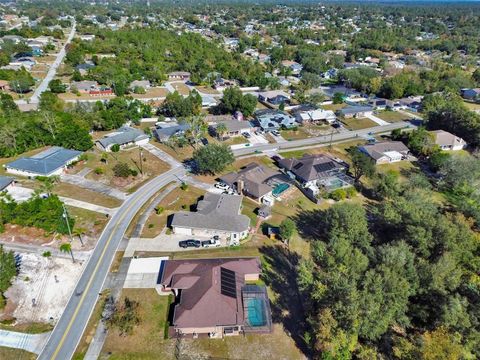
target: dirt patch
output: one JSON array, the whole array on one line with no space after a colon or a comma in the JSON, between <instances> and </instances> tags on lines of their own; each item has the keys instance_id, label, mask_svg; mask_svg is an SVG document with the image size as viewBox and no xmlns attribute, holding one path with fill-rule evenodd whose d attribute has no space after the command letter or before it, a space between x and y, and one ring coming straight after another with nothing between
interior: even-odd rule
<instances>
[{"instance_id":1,"label":"dirt patch","mask_svg":"<svg viewBox=\"0 0 480 360\"><path fill-rule=\"evenodd\" d=\"M66 237L59 237L58 235L50 234L41 229L36 228L32 227L23 227L19 225L7 224L6 223L4 232L0 234L0 240L4 241L27 244L42 245L59 242L59 241L66 240Z\"/></svg>"},{"instance_id":2,"label":"dirt patch","mask_svg":"<svg viewBox=\"0 0 480 360\"><path fill-rule=\"evenodd\" d=\"M3 316L9 318L15 318L17 323L29 323L33 322L54 324L59 319L81 273L83 268L83 262L79 261L75 263L68 259L52 258L46 258L36 254L22 254L19 274L14 280L12 285L5 294L7 298L7 308Z\"/></svg>"}]
</instances>

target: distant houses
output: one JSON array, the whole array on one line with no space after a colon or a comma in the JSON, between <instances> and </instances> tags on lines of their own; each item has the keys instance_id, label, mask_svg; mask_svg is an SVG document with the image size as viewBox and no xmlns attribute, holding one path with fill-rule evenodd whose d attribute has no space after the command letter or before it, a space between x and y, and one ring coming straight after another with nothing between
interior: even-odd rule
<instances>
[{"instance_id":1,"label":"distant houses","mask_svg":"<svg viewBox=\"0 0 480 360\"><path fill-rule=\"evenodd\" d=\"M272 324L270 304L265 286L255 285L254 282L258 281L261 273L261 264L259 258L221 258L214 259L166 260L160 271L159 277L160 291L164 293L172 292L175 297L173 312L169 332L173 338L178 335L196 337L200 335L207 335L211 338L219 338L247 333L270 333L272 329Z\"/></svg>"},{"instance_id":2,"label":"distant houses","mask_svg":"<svg viewBox=\"0 0 480 360\"><path fill-rule=\"evenodd\" d=\"M397 162L403 160L407 159L409 153L409 149L400 141L391 141L387 142L381 142L373 144L369 144L359 147L360 151L366 154L375 161L376 164L381 164Z\"/></svg>"},{"instance_id":3,"label":"distant houses","mask_svg":"<svg viewBox=\"0 0 480 360\"><path fill-rule=\"evenodd\" d=\"M193 212L180 211L174 214L171 221L171 226L175 234L204 236L209 237L216 235L229 240L231 245L237 243L248 235L250 220L246 215L241 214L241 207L243 196L220 194L215 194L207 192L202 200L197 203L197 211Z\"/></svg>"},{"instance_id":4,"label":"distant houses","mask_svg":"<svg viewBox=\"0 0 480 360\"><path fill-rule=\"evenodd\" d=\"M61 175L67 167L69 165L78 160L82 152L75 150L66 149L61 147L52 147L31 157L23 157L6 164L4 166L7 172L18 175L30 177Z\"/></svg>"},{"instance_id":5,"label":"distant houses","mask_svg":"<svg viewBox=\"0 0 480 360\"><path fill-rule=\"evenodd\" d=\"M303 68L303 66L297 62L288 60L285 60L281 62L281 64L282 66L290 69L291 73L294 75L299 75L301 72Z\"/></svg>"},{"instance_id":6,"label":"distant houses","mask_svg":"<svg viewBox=\"0 0 480 360\"><path fill-rule=\"evenodd\" d=\"M117 145L122 149L131 146L139 146L149 143L149 136L140 130L125 126L116 131L107 135L101 139L97 140L96 143L97 147L103 151L111 151L112 146Z\"/></svg>"}]
</instances>

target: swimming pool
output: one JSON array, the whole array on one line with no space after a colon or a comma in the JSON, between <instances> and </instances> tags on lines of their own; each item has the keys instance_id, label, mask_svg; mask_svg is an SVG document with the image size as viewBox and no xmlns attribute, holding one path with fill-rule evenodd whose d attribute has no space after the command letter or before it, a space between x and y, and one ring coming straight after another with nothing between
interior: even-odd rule
<instances>
[{"instance_id":1,"label":"swimming pool","mask_svg":"<svg viewBox=\"0 0 480 360\"><path fill-rule=\"evenodd\" d=\"M246 313L247 311L246 317L248 324L253 327L260 326L264 326L267 324L267 320L265 312L265 307L263 301L263 299L259 298L248 298L250 299L245 299L246 303Z\"/></svg>"},{"instance_id":2,"label":"swimming pool","mask_svg":"<svg viewBox=\"0 0 480 360\"><path fill-rule=\"evenodd\" d=\"M273 197L274 196L278 196L285 191L290 187L290 185L285 183L281 183L281 184L276 185L272 192Z\"/></svg>"}]
</instances>

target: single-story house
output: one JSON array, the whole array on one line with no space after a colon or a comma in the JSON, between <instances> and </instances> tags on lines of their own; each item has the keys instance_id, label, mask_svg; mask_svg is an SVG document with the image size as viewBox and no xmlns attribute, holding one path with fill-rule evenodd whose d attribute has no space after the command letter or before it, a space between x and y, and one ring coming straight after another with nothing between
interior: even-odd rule
<instances>
[{"instance_id":1,"label":"single-story house","mask_svg":"<svg viewBox=\"0 0 480 360\"><path fill-rule=\"evenodd\" d=\"M84 35L79 35L79 38L84 41L93 41L95 39L95 35L91 34L82 34Z\"/></svg>"},{"instance_id":2,"label":"single-story house","mask_svg":"<svg viewBox=\"0 0 480 360\"><path fill-rule=\"evenodd\" d=\"M180 71L176 71L168 74L168 80L171 81L179 81L177 80L184 81L189 81L191 76L190 72Z\"/></svg>"},{"instance_id":3,"label":"single-story house","mask_svg":"<svg viewBox=\"0 0 480 360\"><path fill-rule=\"evenodd\" d=\"M80 151L67 149L60 147L52 147L31 157L23 157L6 164L4 166L7 172L18 175L31 177L60 175L66 169L68 165L78 160L82 152Z\"/></svg>"},{"instance_id":4,"label":"single-story house","mask_svg":"<svg viewBox=\"0 0 480 360\"><path fill-rule=\"evenodd\" d=\"M469 100L473 100L480 99L480 88L465 88L460 90L462 98Z\"/></svg>"},{"instance_id":5,"label":"single-story house","mask_svg":"<svg viewBox=\"0 0 480 360\"><path fill-rule=\"evenodd\" d=\"M313 188L323 187L329 189L350 186L352 182L350 178L346 174L347 166L327 155L305 155L299 159L293 158L285 159L280 159L278 162L279 166L285 170L289 175L296 178L304 187Z\"/></svg>"},{"instance_id":6,"label":"single-story house","mask_svg":"<svg viewBox=\"0 0 480 360\"><path fill-rule=\"evenodd\" d=\"M0 192L7 191L14 185L14 178L10 177L2 176L0 176Z\"/></svg>"},{"instance_id":7,"label":"single-story house","mask_svg":"<svg viewBox=\"0 0 480 360\"><path fill-rule=\"evenodd\" d=\"M173 293L175 297L172 321L169 331L172 336L179 335L196 337L201 334L207 335L211 338L218 338L252 332L261 333L270 333L272 324L270 305L265 286L251 285L246 284L258 280L261 272L261 264L259 258L214 258L205 259L165 260L161 268L159 276L160 291Z\"/></svg>"},{"instance_id":8,"label":"single-story house","mask_svg":"<svg viewBox=\"0 0 480 360\"><path fill-rule=\"evenodd\" d=\"M91 81L85 80L83 81L75 81L71 83L70 88L72 90L76 90L82 94L87 94L91 96L97 96L112 95L114 94L112 89L104 86L100 86L96 81Z\"/></svg>"},{"instance_id":9,"label":"single-story house","mask_svg":"<svg viewBox=\"0 0 480 360\"><path fill-rule=\"evenodd\" d=\"M372 114L374 109L370 106L348 106L344 108L343 108L338 111L339 115L343 117L344 118L362 118Z\"/></svg>"},{"instance_id":10,"label":"single-story house","mask_svg":"<svg viewBox=\"0 0 480 360\"><path fill-rule=\"evenodd\" d=\"M369 144L359 147L360 150L369 156L374 160L376 164L380 164L396 162L406 159L409 153L409 149L400 141L391 141L389 142L381 142L373 144Z\"/></svg>"},{"instance_id":11,"label":"single-story house","mask_svg":"<svg viewBox=\"0 0 480 360\"><path fill-rule=\"evenodd\" d=\"M387 100L385 99L376 98L371 100L368 103L368 105L378 110L385 110L387 107Z\"/></svg>"},{"instance_id":12,"label":"single-story house","mask_svg":"<svg viewBox=\"0 0 480 360\"><path fill-rule=\"evenodd\" d=\"M263 109L265 110L258 110L255 114L256 121L258 122L258 125L262 130L267 131L277 130L283 127L288 128L293 128L296 124L295 118L284 112L277 110Z\"/></svg>"},{"instance_id":13,"label":"single-story house","mask_svg":"<svg viewBox=\"0 0 480 360\"><path fill-rule=\"evenodd\" d=\"M141 88L142 88L145 90L149 89L151 86L151 84L149 80L135 80L130 83L130 87L129 88L133 90L138 87Z\"/></svg>"},{"instance_id":14,"label":"single-story house","mask_svg":"<svg viewBox=\"0 0 480 360\"><path fill-rule=\"evenodd\" d=\"M226 120L220 121L215 124L210 126L213 132L217 135L221 135L223 134L217 134L216 129L220 124L224 124L226 128L226 132L223 135L225 137L231 137L240 136L244 133L250 133L252 129L250 122L246 121L241 121L233 119Z\"/></svg>"},{"instance_id":15,"label":"single-story house","mask_svg":"<svg viewBox=\"0 0 480 360\"><path fill-rule=\"evenodd\" d=\"M443 130L437 130L430 132L434 135L435 144L439 146L443 150L447 151L452 150L454 151L464 149L468 144L461 138L455 135Z\"/></svg>"},{"instance_id":16,"label":"single-story house","mask_svg":"<svg viewBox=\"0 0 480 360\"><path fill-rule=\"evenodd\" d=\"M302 71L303 67L302 65L297 62L288 60L285 60L281 62L281 65L284 67L290 68L292 74L297 75Z\"/></svg>"},{"instance_id":17,"label":"single-story house","mask_svg":"<svg viewBox=\"0 0 480 360\"><path fill-rule=\"evenodd\" d=\"M301 107L294 110L293 113L296 119L296 121L302 124L307 123L311 123L326 122L330 124L336 122L336 117L334 111L328 110L318 109L314 107L310 107Z\"/></svg>"},{"instance_id":18,"label":"single-story house","mask_svg":"<svg viewBox=\"0 0 480 360\"><path fill-rule=\"evenodd\" d=\"M423 97L419 96L415 97L411 97L400 99L399 102L400 104L403 108L415 113L421 111L422 107L422 101Z\"/></svg>"},{"instance_id":19,"label":"single-story house","mask_svg":"<svg viewBox=\"0 0 480 360\"><path fill-rule=\"evenodd\" d=\"M173 123L169 124L163 124L158 126L153 130L153 134L158 141L163 142L168 141L172 136L177 135L182 135L186 132L185 131L189 129L189 124L184 124Z\"/></svg>"},{"instance_id":20,"label":"single-story house","mask_svg":"<svg viewBox=\"0 0 480 360\"><path fill-rule=\"evenodd\" d=\"M236 172L232 172L220 177L220 181L228 185L234 189L236 189L239 194L243 194L258 202L262 202L265 197L271 197L272 192L277 184L285 182L284 175L277 171L253 162Z\"/></svg>"},{"instance_id":21,"label":"single-story house","mask_svg":"<svg viewBox=\"0 0 480 360\"><path fill-rule=\"evenodd\" d=\"M171 225L173 232L177 234L207 236L213 236L217 235L229 239L232 244L237 243L248 235L250 220L246 215L241 214L241 208L243 196L222 194L215 194L207 192L202 200L197 203L197 212L187 212L183 211L175 213L171 221Z\"/></svg>"},{"instance_id":22,"label":"single-story house","mask_svg":"<svg viewBox=\"0 0 480 360\"><path fill-rule=\"evenodd\" d=\"M268 103L274 105L280 105L281 103L285 103L289 101L290 100L290 96L286 92L279 90L270 90L272 91L260 92L258 96L259 101Z\"/></svg>"},{"instance_id":23,"label":"single-story house","mask_svg":"<svg viewBox=\"0 0 480 360\"><path fill-rule=\"evenodd\" d=\"M205 95L201 95L202 103L202 108L208 108L213 107L217 105L217 102L213 96Z\"/></svg>"},{"instance_id":24,"label":"single-story house","mask_svg":"<svg viewBox=\"0 0 480 360\"><path fill-rule=\"evenodd\" d=\"M108 134L103 138L96 141L97 147L102 150L107 152L111 151L111 147L116 144L123 148L134 145L138 146L146 144L149 142L149 136L140 130L126 126L124 126L112 133Z\"/></svg>"},{"instance_id":25,"label":"single-story house","mask_svg":"<svg viewBox=\"0 0 480 360\"><path fill-rule=\"evenodd\" d=\"M84 62L86 63L79 64L74 68L79 71L82 76L86 75L87 74L89 69L91 69L95 67L95 64L92 62Z\"/></svg>"}]
</instances>

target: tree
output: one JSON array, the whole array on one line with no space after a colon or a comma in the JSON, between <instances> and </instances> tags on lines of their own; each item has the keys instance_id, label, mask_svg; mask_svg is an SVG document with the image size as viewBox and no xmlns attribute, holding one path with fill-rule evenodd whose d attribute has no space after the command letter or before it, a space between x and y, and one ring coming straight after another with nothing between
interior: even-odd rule
<instances>
[{"instance_id":1,"label":"tree","mask_svg":"<svg viewBox=\"0 0 480 360\"><path fill-rule=\"evenodd\" d=\"M187 118L186 121L190 128L185 132L185 136L190 142L196 148L200 139L204 137L208 130L208 126L204 120L204 115L199 115L197 116L192 116Z\"/></svg>"},{"instance_id":2,"label":"tree","mask_svg":"<svg viewBox=\"0 0 480 360\"><path fill-rule=\"evenodd\" d=\"M111 151L115 153L120 151L120 145L118 144L113 144L110 149Z\"/></svg>"},{"instance_id":3,"label":"tree","mask_svg":"<svg viewBox=\"0 0 480 360\"><path fill-rule=\"evenodd\" d=\"M18 71L15 77L15 78L10 81L9 85L12 90L17 93L26 93L30 91L32 86L36 83L35 82L32 76L28 72L24 71Z\"/></svg>"},{"instance_id":4,"label":"tree","mask_svg":"<svg viewBox=\"0 0 480 360\"><path fill-rule=\"evenodd\" d=\"M418 353L419 358L423 360L457 360L462 359L464 354L463 347L460 342L459 336L449 333L445 327L441 327L433 331L424 333L421 338L421 344Z\"/></svg>"},{"instance_id":5,"label":"tree","mask_svg":"<svg viewBox=\"0 0 480 360\"><path fill-rule=\"evenodd\" d=\"M217 134L221 139L222 141L224 138L224 136L227 132L227 128L225 124L226 123L220 123L216 126L215 131Z\"/></svg>"},{"instance_id":6,"label":"tree","mask_svg":"<svg viewBox=\"0 0 480 360\"><path fill-rule=\"evenodd\" d=\"M333 97L333 104L342 104L344 100L344 94L339 92L336 92Z\"/></svg>"},{"instance_id":7,"label":"tree","mask_svg":"<svg viewBox=\"0 0 480 360\"><path fill-rule=\"evenodd\" d=\"M193 157L197 164L200 171L203 172L208 172L214 174L220 172L225 169L228 165L232 164L235 158L232 151L227 145L223 144L215 144L211 143L199 149L195 150Z\"/></svg>"},{"instance_id":8,"label":"tree","mask_svg":"<svg viewBox=\"0 0 480 360\"><path fill-rule=\"evenodd\" d=\"M62 243L59 248L61 252L70 254L71 258L72 258L72 262L75 263L75 259L73 253L72 248L70 243Z\"/></svg>"},{"instance_id":9,"label":"tree","mask_svg":"<svg viewBox=\"0 0 480 360\"><path fill-rule=\"evenodd\" d=\"M54 79L49 82L49 88L52 93L65 93L67 88L67 86L62 83L61 80L57 79Z\"/></svg>"},{"instance_id":10,"label":"tree","mask_svg":"<svg viewBox=\"0 0 480 360\"><path fill-rule=\"evenodd\" d=\"M118 162L112 169L115 176L118 177L126 178L130 176L131 175L131 171L127 163L122 162Z\"/></svg>"},{"instance_id":11,"label":"tree","mask_svg":"<svg viewBox=\"0 0 480 360\"><path fill-rule=\"evenodd\" d=\"M17 274L17 270L16 266L14 253L11 251L5 251L2 244L0 246L0 309L4 308L3 307L4 303L3 293L10 287L12 278Z\"/></svg>"},{"instance_id":12,"label":"tree","mask_svg":"<svg viewBox=\"0 0 480 360\"><path fill-rule=\"evenodd\" d=\"M472 75L472 77L476 82L476 83L480 85L480 68L477 68Z\"/></svg>"},{"instance_id":13,"label":"tree","mask_svg":"<svg viewBox=\"0 0 480 360\"><path fill-rule=\"evenodd\" d=\"M350 156L352 163L352 170L355 182L358 182L362 176L372 177L375 173L375 162L366 154L356 147L352 147L347 150Z\"/></svg>"},{"instance_id":14,"label":"tree","mask_svg":"<svg viewBox=\"0 0 480 360\"><path fill-rule=\"evenodd\" d=\"M285 218L281 223L279 227L280 236L285 243L288 243L292 237L296 229L296 226L294 221L289 218Z\"/></svg>"},{"instance_id":15,"label":"tree","mask_svg":"<svg viewBox=\"0 0 480 360\"><path fill-rule=\"evenodd\" d=\"M241 91L238 87L232 87L226 89L223 94L221 106L224 111L229 113L233 113L236 111L240 111L243 115L247 116L251 116L255 110L257 102L257 98L251 94L243 95Z\"/></svg>"},{"instance_id":16,"label":"tree","mask_svg":"<svg viewBox=\"0 0 480 360\"><path fill-rule=\"evenodd\" d=\"M121 336L124 336L132 334L134 327L140 323L140 319L138 311L139 309L139 302L132 300L125 296L123 304L121 307L115 306L113 310L113 314L107 319L107 325L114 328L118 329Z\"/></svg>"}]
</instances>

